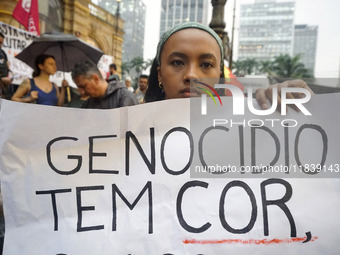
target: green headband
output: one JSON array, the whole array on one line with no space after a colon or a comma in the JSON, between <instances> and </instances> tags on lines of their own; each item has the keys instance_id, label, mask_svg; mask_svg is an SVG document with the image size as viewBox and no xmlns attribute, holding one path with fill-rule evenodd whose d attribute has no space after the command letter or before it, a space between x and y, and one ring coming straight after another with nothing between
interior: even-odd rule
<instances>
[{"instance_id":1,"label":"green headband","mask_svg":"<svg viewBox=\"0 0 340 255\"><path fill-rule=\"evenodd\" d=\"M191 28L201 29L201 30L205 31L214 37L214 38L217 42L220 48L221 58L221 70L223 69L224 65L224 57L223 44L221 39L214 30L209 27L203 25L199 23L193 22L186 22L175 26L164 33L161 37L157 47L157 53L156 57L158 64L159 65L160 65L160 61L161 49L162 51L164 45L171 35L181 30Z\"/></svg>"}]
</instances>

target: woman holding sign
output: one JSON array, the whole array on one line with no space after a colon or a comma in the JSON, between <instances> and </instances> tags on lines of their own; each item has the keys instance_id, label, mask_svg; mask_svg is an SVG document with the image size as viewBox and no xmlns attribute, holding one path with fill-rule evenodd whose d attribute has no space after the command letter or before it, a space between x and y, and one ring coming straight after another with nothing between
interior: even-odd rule
<instances>
[{"instance_id":1,"label":"woman holding sign","mask_svg":"<svg viewBox=\"0 0 340 255\"><path fill-rule=\"evenodd\" d=\"M145 96L145 102L152 102L166 99L181 98L185 98L199 95L199 91L190 88L190 79L209 78L215 79L219 77L224 78L224 73L223 44L219 36L210 28L199 23L191 22L187 22L174 27L163 34L158 44L156 57L150 70L149 83L148 89ZM272 89L277 86L279 94L282 87L293 87L306 88L313 93L304 81L300 80L295 80L270 86L267 90L259 89L256 93L256 98L262 109L268 109L266 96L271 101ZM299 97L299 95L289 93L286 98L292 98Z\"/></svg>"},{"instance_id":2,"label":"woman holding sign","mask_svg":"<svg viewBox=\"0 0 340 255\"><path fill-rule=\"evenodd\" d=\"M35 62L35 70L33 73L33 79L25 79L19 87L12 97L13 102L14 101L30 103L35 102L38 104L47 105L57 106L55 105L62 106L64 103L65 93L65 89L68 85L67 81L65 80L62 81L62 87L60 92L57 85L49 81L49 76L56 73L57 69L55 60L54 56L42 54L37 56Z\"/></svg>"}]
</instances>

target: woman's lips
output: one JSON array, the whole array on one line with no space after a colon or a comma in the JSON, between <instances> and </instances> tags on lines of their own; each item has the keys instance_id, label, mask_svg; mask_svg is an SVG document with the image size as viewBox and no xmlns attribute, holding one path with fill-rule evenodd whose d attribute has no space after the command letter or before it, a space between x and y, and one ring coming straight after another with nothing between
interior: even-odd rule
<instances>
[{"instance_id":1,"label":"woman's lips","mask_svg":"<svg viewBox=\"0 0 340 255\"><path fill-rule=\"evenodd\" d=\"M192 88L186 88L180 91L181 95L184 95L182 96L186 98L193 97L198 97L200 94L196 89L191 87Z\"/></svg>"}]
</instances>

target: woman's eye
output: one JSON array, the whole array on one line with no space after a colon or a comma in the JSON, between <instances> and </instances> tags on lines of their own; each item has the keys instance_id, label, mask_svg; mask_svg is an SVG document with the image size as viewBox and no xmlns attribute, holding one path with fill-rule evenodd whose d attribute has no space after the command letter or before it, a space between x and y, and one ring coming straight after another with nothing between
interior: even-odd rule
<instances>
[{"instance_id":1,"label":"woman's eye","mask_svg":"<svg viewBox=\"0 0 340 255\"><path fill-rule=\"evenodd\" d=\"M172 65L177 66L183 65L183 61L179 60L174 60L170 63L172 63Z\"/></svg>"},{"instance_id":2,"label":"woman's eye","mask_svg":"<svg viewBox=\"0 0 340 255\"><path fill-rule=\"evenodd\" d=\"M209 68L215 66L211 63L209 62L205 62L200 65L204 68Z\"/></svg>"}]
</instances>

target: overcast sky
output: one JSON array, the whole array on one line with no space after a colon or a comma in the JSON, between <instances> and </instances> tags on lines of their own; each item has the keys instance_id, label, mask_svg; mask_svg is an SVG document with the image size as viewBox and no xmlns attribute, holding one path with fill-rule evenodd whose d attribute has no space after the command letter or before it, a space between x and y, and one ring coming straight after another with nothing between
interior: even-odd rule
<instances>
[{"instance_id":1,"label":"overcast sky","mask_svg":"<svg viewBox=\"0 0 340 255\"><path fill-rule=\"evenodd\" d=\"M319 25L316 59L316 65L315 76L318 77L332 78L339 77L340 69L340 16L339 12L340 8L340 0L296 0L295 24ZM144 58L149 59L155 57L157 43L159 38L160 10L161 0L143 0L147 7L146 18L146 26L144 48ZM231 34L233 9L234 0L227 0L225 11L226 31L228 31L230 38ZM239 5L243 3L253 3L255 0L236 0L235 36L234 45L235 58L237 57L238 35L238 21ZM209 22L211 19L212 7L209 5ZM284 0L276 0L279 1L286 1Z\"/></svg>"}]
</instances>

